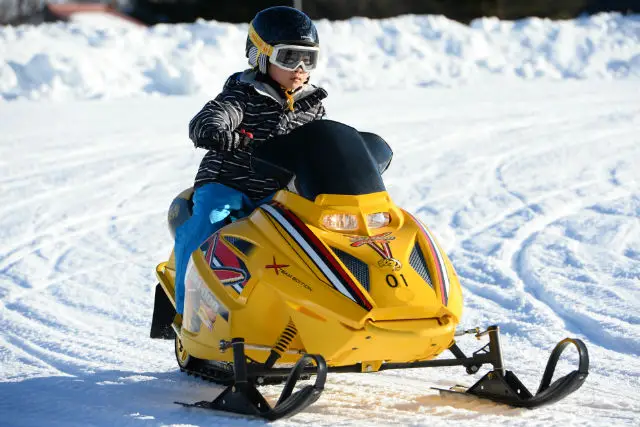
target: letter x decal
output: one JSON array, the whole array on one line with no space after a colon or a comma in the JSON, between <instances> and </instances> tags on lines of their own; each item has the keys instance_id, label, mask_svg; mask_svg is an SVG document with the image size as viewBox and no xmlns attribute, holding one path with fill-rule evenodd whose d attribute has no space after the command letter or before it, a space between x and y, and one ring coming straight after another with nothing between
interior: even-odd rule
<instances>
[{"instance_id":1,"label":"letter x decal","mask_svg":"<svg viewBox=\"0 0 640 427\"><path fill-rule=\"evenodd\" d=\"M279 269L287 267L290 265L278 264L277 263L274 255L273 257L273 264L264 266L267 268L273 268L276 273L276 275L279 275Z\"/></svg>"}]
</instances>

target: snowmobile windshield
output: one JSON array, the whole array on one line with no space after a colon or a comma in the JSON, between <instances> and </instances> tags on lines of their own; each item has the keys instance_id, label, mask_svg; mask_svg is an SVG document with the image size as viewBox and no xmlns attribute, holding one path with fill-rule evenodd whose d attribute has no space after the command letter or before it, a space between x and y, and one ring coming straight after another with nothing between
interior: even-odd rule
<instances>
[{"instance_id":1,"label":"snowmobile windshield","mask_svg":"<svg viewBox=\"0 0 640 427\"><path fill-rule=\"evenodd\" d=\"M321 194L360 195L386 191L381 175L389 165L393 154L387 143L376 134L358 131L350 126L330 120L318 120L295 129L289 134L275 137L254 150L253 157L259 159L252 164L256 171L264 175L276 177L284 186L295 174L298 194L312 201Z\"/></svg>"}]
</instances>

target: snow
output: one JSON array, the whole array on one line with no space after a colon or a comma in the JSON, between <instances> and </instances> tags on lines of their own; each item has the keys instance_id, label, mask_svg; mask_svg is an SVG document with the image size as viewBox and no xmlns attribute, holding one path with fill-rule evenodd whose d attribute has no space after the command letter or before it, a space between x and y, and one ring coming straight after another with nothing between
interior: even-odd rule
<instances>
[{"instance_id":1,"label":"snow","mask_svg":"<svg viewBox=\"0 0 640 427\"><path fill-rule=\"evenodd\" d=\"M88 11L86 12L77 12L70 15L70 19L71 21L95 28L107 29L112 28L121 28L128 30L140 29L140 24L136 22L127 20L125 18L115 14L96 11Z\"/></svg>"},{"instance_id":2,"label":"snow","mask_svg":"<svg viewBox=\"0 0 640 427\"><path fill-rule=\"evenodd\" d=\"M554 21L536 18L510 22L487 18L479 19L467 26L440 16L405 16L384 20L357 18L339 22L319 21L318 27L324 51L314 80L330 90L345 90L465 85L493 79L501 81L528 80L601 79L605 80L640 79L640 15L624 16L617 14L601 14L569 21ZM79 12L70 23L57 23L40 26L0 27L0 100L26 99L85 99L127 97L146 94L171 95L214 94L228 75L246 66L244 51L247 26L201 21L191 24L142 27L103 14Z\"/></svg>"},{"instance_id":3,"label":"snow","mask_svg":"<svg viewBox=\"0 0 640 427\"><path fill-rule=\"evenodd\" d=\"M481 375L467 376L461 367L358 374L330 374L325 392L317 403L295 417L273 423L279 426L445 426L464 422L479 427L557 425L640 425L640 193L639 17L604 14L560 23L535 18L511 23L486 18L466 27L439 17L404 17L382 21L359 19L318 25L327 46L323 66L313 78L332 89L326 105L331 118L386 137L396 154L384 178L393 200L428 224L452 259L465 290L464 328L500 324L506 365L534 392L554 343L568 336L584 339L590 351L591 372L582 388L558 404L531 411L465 399L439 396L430 386L470 385ZM155 265L168 257L172 242L166 226L166 211L174 195L191 184L203 153L187 140L187 123L233 70L243 68L242 48L246 26L204 22L147 29L90 26L78 23L0 29L0 226L0 418L2 426L248 426L263 422L181 407L172 402L213 399L222 388L179 373L174 359L172 343L147 339L152 309ZM576 352L569 351L558 366L562 374L574 368ZM480 343L469 337L459 344L468 353ZM268 399L277 398L278 387L264 388Z\"/></svg>"}]
</instances>

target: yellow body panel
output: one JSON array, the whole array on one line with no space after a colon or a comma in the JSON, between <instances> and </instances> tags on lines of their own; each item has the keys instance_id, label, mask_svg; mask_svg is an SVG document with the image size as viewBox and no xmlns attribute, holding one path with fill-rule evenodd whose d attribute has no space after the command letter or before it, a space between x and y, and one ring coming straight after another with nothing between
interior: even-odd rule
<instances>
[{"instance_id":1,"label":"yellow body panel","mask_svg":"<svg viewBox=\"0 0 640 427\"><path fill-rule=\"evenodd\" d=\"M220 231L218 245L222 244L243 263L250 275L241 288L230 286L210 268L204 252L195 251L188 269L184 319L180 336L187 353L202 359L232 361L232 351L220 351L219 341L240 337L245 339L248 356L263 363L287 326L293 323L298 332L291 342L283 344L278 348L323 355L330 366L340 366L363 362L369 371L376 371L382 362L407 362L434 358L452 344L455 330L462 313L462 295L459 282L452 265L429 231L393 203L386 192L357 196L321 195L313 202L285 190L276 193L272 207L257 209L248 217L226 226ZM359 219L359 229L348 233L332 231L322 226L323 215L349 212ZM156 274L173 303L173 257L158 266ZM366 215L379 212L390 212L391 223L383 228L369 229L366 225ZM300 354L286 351L278 363L295 363ZM239 239L251 245L252 251L245 253L233 244ZM426 269L430 283L424 280Z\"/></svg>"}]
</instances>

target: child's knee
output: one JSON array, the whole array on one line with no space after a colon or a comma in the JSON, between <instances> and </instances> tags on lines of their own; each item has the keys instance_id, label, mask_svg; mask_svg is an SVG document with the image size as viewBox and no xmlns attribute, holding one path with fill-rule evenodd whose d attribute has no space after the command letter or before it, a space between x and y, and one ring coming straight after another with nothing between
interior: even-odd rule
<instances>
[{"instance_id":1,"label":"child's knee","mask_svg":"<svg viewBox=\"0 0 640 427\"><path fill-rule=\"evenodd\" d=\"M225 204L222 208L215 208L210 211L209 216L209 220L211 224L217 224L221 222L230 215L231 211L231 207L229 204Z\"/></svg>"},{"instance_id":2,"label":"child's knee","mask_svg":"<svg viewBox=\"0 0 640 427\"><path fill-rule=\"evenodd\" d=\"M229 187L216 183L212 183L204 185L196 190L194 197L194 215L206 216L211 224L216 224L222 222L226 217L230 215L231 211L241 209L243 204L243 193Z\"/></svg>"}]
</instances>

